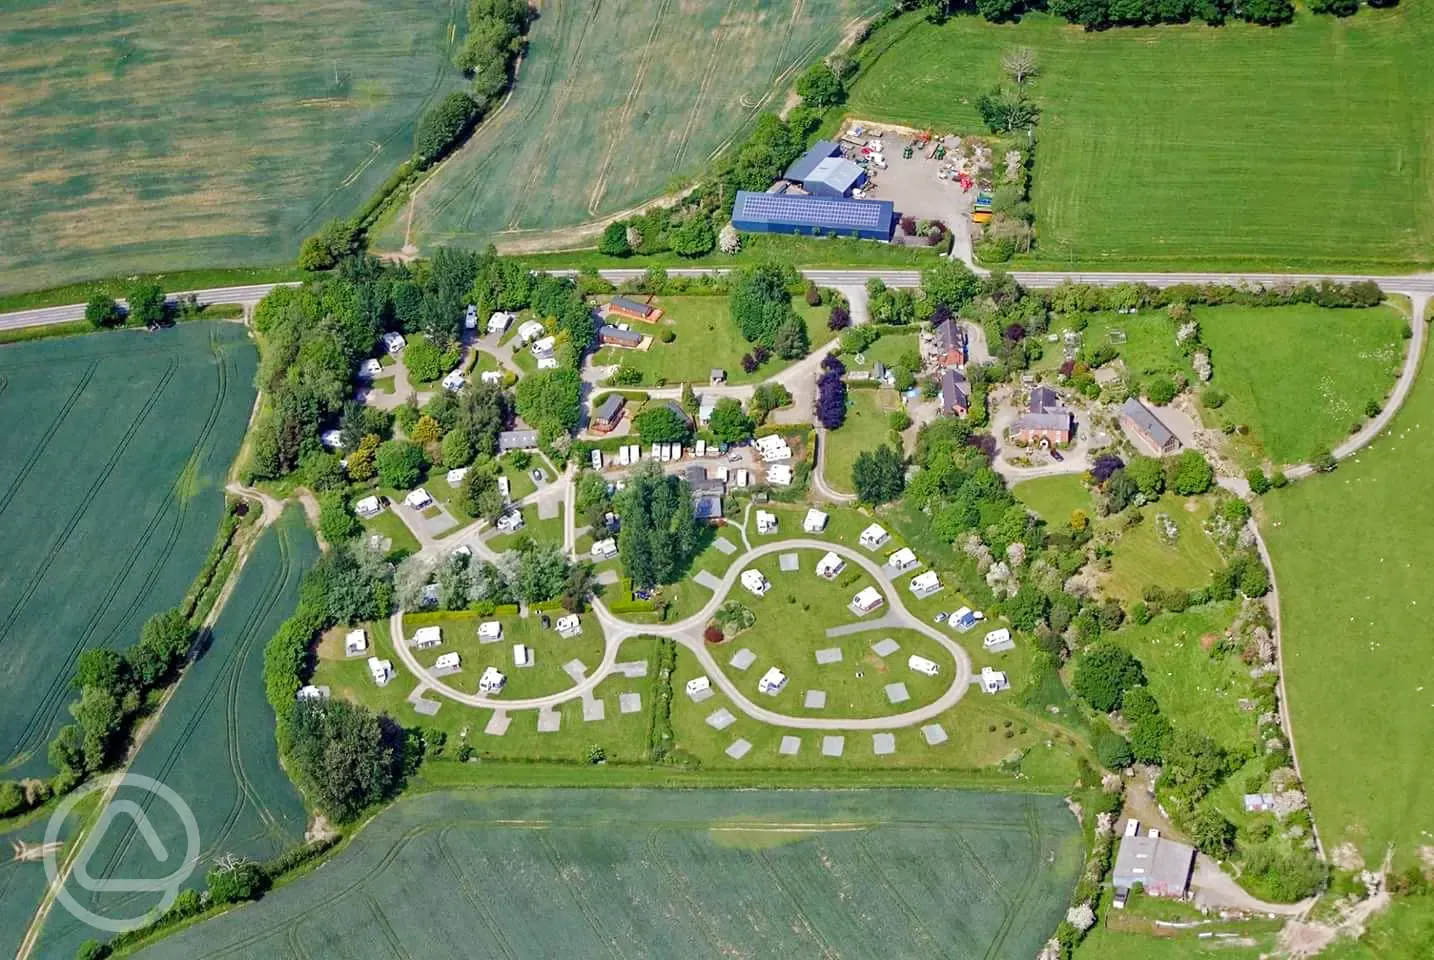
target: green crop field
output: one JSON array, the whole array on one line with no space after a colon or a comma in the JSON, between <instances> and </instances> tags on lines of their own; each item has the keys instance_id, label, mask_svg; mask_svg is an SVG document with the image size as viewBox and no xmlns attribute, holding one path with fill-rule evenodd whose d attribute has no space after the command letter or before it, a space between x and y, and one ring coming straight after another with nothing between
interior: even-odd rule
<instances>
[{"instance_id":1,"label":"green crop field","mask_svg":"<svg viewBox=\"0 0 1434 960\"><path fill-rule=\"evenodd\" d=\"M15 855L21 845L39 848L43 845L47 831L49 811L26 818L22 824L0 833L0 851L6 851L0 859L0 956L10 957L15 955L48 887L47 874L42 860L23 860ZM75 805L56 835L61 843L68 842L76 827L95 810L97 796L92 794Z\"/></svg>"},{"instance_id":2,"label":"green crop field","mask_svg":"<svg viewBox=\"0 0 1434 960\"><path fill-rule=\"evenodd\" d=\"M130 767L130 772L159 780L177 792L193 811L199 829L201 866L188 886L202 886L204 872L216 858L229 854L259 859L270 857L302 840L308 819L301 797L279 765L274 733L274 715L264 695L263 646L297 605L299 580L318 553L300 510L293 508L259 542L195 663L184 676L155 729ZM110 829L90 839L89 876L135 879L168 876L174 865L158 863L127 820L120 817ZM94 933L61 910L53 912L41 938L41 956L73 956L77 945ZM103 917L135 916L153 903L153 894L91 894L72 882L75 899ZM145 792L129 797L146 809L167 850L185 850L184 827L169 807ZM127 786L117 796L125 799Z\"/></svg>"},{"instance_id":3,"label":"green crop field","mask_svg":"<svg viewBox=\"0 0 1434 960\"><path fill-rule=\"evenodd\" d=\"M6 571L0 579L0 764L9 764L8 776L46 774L46 744L68 715L70 669L83 649L101 646L125 648L137 640L140 626L152 613L179 604L210 546L221 518L223 479L240 443L253 403L256 354L240 324L201 321L150 334L128 331L0 347L0 423L4 423L0 460L0 552Z\"/></svg>"},{"instance_id":4,"label":"green crop field","mask_svg":"<svg viewBox=\"0 0 1434 960\"><path fill-rule=\"evenodd\" d=\"M775 110L797 70L835 48L851 22L878 5L866 0L744 0L674 3L670 0L612 0L604 3L546 2L529 33L530 44L510 100L422 189L411 213L390 218L377 243L395 250L410 242L425 247L443 243L476 246L492 241L510 245L563 243L563 229L618 213L660 195L670 182L696 174L764 109Z\"/></svg>"},{"instance_id":5,"label":"green crop field","mask_svg":"<svg viewBox=\"0 0 1434 960\"><path fill-rule=\"evenodd\" d=\"M183 932L140 954L151 960L264 956L317 960L415 955L482 957L544 956L797 956L890 957L896 943L913 956L1032 957L1061 918L1080 865L1081 841L1076 824L1057 797L954 791L602 791L464 790L408 798L378 817L330 865L252 906Z\"/></svg>"},{"instance_id":6,"label":"green crop field","mask_svg":"<svg viewBox=\"0 0 1434 960\"><path fill-rule=\"evenodd\" d=\"M0 221L27 226L0 239L0 292L31 289L100 276L282 262L295 255L301 239L326 218L351 215L411 152L413 126L426 104L465 82L452 63L454 26L465 19L459 0L341 0L316 6L279 3L234 8L221 4L140 0L118 5L100 0L11 0L0 40L0 178L8 185L0 199Z\"/></svg>"},{"instance_id":7,"label":"green crop field","mask_svg":"<svg viewBox=\"0 0 1434 960\"><path fill-rule=\"evenodd\" d=\"M1409 862L1434 828L1434 770L1427 761L1427 745L1434 736L1434 673L1428 653L1430 613L1429 569L1434 562L1434 503L1428 495L1428 479L1434 472L1434 447L1424 439L1434 430L1434 374L1427 365L1389 430L1332 474L1301 481L1264 498L1263 532L1274 560L1283 620L1283 663L1293 726L1307 792L1327 849L1349 839L1361 848L1367 861L1377 861L1392 843L1397 863Z\"/></svg>"},{"instance_id":8,"label":"green crop field","mask_svg":"<svg viewBox=\"0 0 1434 960\"><path fill-rule=\"evenodd\" d=\"M1434 99L1434 73L1419 68L1434 36L1434 14L1427 5L1407 4L1346 21L1304 14L1277 30L1233 22L1218 28L1192 25L1090 32L1043 15L1024 15L1019 24L995 26L975 16L955 17L943 26L901 20L876 36L869 57L884 49L852 90L846 112L862 117L963 132L983 131L974 103L979 95L1002 80L1000 56L1015 46L1031 47L1038 55L1041 73L1031 92L1042 108L1033 190L1040 244L1034 257L1054 267L1154 269L1203 266L1287 269L1353 265L1392 270L1434 263L1434 119L1426 105Z\"/></svg>"}]
</instances>

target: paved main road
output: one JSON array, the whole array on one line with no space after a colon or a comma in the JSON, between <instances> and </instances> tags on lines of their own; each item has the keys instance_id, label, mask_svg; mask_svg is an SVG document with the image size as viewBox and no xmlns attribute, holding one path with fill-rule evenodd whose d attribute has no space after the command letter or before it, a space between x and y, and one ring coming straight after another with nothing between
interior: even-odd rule
<instances>
[{"instance_id":1,"label":"paved main road","mask_svg":"<svg viewBox=\"0 0 1434 960\"><path fill-rule=\"evenodd\" d=\"M1041 272L1012 271L1011 276L1029 288L1050 288L1067 281L1107 286L1130 282L1162 287L1185 283L1268 284L1330 281L1337 282L1374 281L1385 291L1409 294L1434 294L1434 273L1400 276L1388 275L1241 273ZM801 271L804 276L822 286L839 287L862 287L870 278L880 278L891 287L917 287L921 280L917 270L809 269ZM83 318L84 304L73 304L0 314L0 330L67 322ZM294 284L255 284L172 293L171 298L194 293L202 304L227 303L255 304L277 286ZM611 269L599 271L604 278L615 283L642 277L646 271L641 269ZM670 276L693 277L731 272L725 268L672 268L667 271ZM552 270L557 275L576 275L575 270Z\"/></svg>"}]
</instances>

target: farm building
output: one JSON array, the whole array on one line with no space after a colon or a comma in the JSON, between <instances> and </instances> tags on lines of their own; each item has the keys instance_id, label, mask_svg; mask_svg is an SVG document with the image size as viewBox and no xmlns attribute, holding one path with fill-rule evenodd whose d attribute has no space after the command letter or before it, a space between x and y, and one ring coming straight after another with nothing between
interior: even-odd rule
<instances>
[{"instance_id":1,"label":"farm building","mask_svg":"<svg viewBox=\"0 0 1434 960\"><path fill-rule=\"evenodd\" d=\"M825 528L828 521L828 513L815 508L810 508L805 516L803 526L804 531L808 533L821 533Z\"/></svg>"},{"instance_id":2,"label":"farm building","mask_svg":"<svg viewBox=\"0 0 1434 960\"><path fill-rule=\"evenodd\" d=\"M783 179L796 183L801 183L811 174L822 161L840 156L840 146L835 142L823 139L816 142L801 156L792 162L783 174Z\"/></svg>"},{"instance_id":3,"label":"farm building","mask_svg":"<svg viewBox=\"0 0 1434 960\"><path fill-rule=\"evenodd\" d=\"M663 312L660 308L650 304L640 302L627 297L619 296L613 298L607 306L606 315L610 317L614 316L646 322L654 323L661 319Z\"/></svg>"},{"instance_id":4,"label":"farm building","mask_svg":"<svg viewBox=\"0 0 1434 960\"><path fill-rule=\"evenodd\" d=\"M941 373L941 409L944 414L965 417L969 409L969 397L967 381L963 374L954 369L948 368Z\"/></svg>"},{"instance_id":5,"label":"farm building","mask_svg":"<svg viewBox=\"0 0 1434 960\"><path fill-rule=\"evenodd\" d=\"M435 625L418 628L414 633L411 644L415 649L428 649L440 645L442 641L441 628Z\"/></svg>"},{"instance_id":6,"label":"farm building","mask_svg":"<svg viewBox=\"0 0 1434 960\"><path fill-rule=\"evenodd\" d=\"M501 641L503 636L503 630L501 622L497 621L486 621L481 623L477 631L480 643L489 643Z\"/></svg>"},{"instance_id":7,"label":"farm building","mask_svg":"<svg viewBox=\"0 0 1434 960\"><path fill-rule=\"evenodd\" d=\"M778 528L778 519L774 513L759 509L757 513L757 532L760 534L772 534L776 532Z\"/></svg>"},{"instance_id":8,"label":"farm building","mask_svg":"<svg viewBox=\"0 0 1434 960\"><path fill-rule=\"evenodd\" d=\"M912 578L909 584L910 591L918 599L923 599L940 591L943 587L936 572L929 570Z\"/></svg>"},{"instance_id":9,"label":"farm building","mask_svg":"<svg viewBox=\"0 0 1434 960\"><path fill-rule=\"evenodd\" d=\"M871 612L881 606L884 602L883 595L873 587L868 586L854 596L849 607L860 616Z\"/></svg>"},{"instance_id":10,"label":"farm building","mask_svg":"<svg viewBox=\"0 0 1434 960\"><path fill-rule=\"evenodd\" d=\"M758 686L759 692L770 696L774 696L781 692L787 682L787 677L778 667L772 667L760 678Z\"/></svg>"},{"instance_id":11,"label":"farm building","mask_svg":"<svg viewBox=\"0 0 1434 960\"><path fill-rule=\"evenodd\" d=\"M569 614L557 619L555 623L555 629L563 638L570 638L579 635L582 631L580 620L578 614Z\"/></svg>"},{"instance_id":12,"label":"farm building","mask_svg":"<svg viewBox=\"0 0 1434 960\"><path fill-rule=\"evenodd\" d=\"M492 666L487 666L481 676L478 685L480 693L494 695L501 692L506 683L506 677L503 673Z\"/></svg>"},{"instance_id":13,"label":"farm building","mask_svg":"<svg viewBox=\"0 0 1434 960\"><path fill-rule=\"evenodd\" d=\"M378 686L385 686L394 678L394 670L390 660L371 657L366 661L371 677Z\"/></svg>"},{"instance_id":14,"label":"farm building","mask_svg":"<svg viewBox=\"0 0 1434 960\"><path fill-rule=\"evenodd\" d=\"M889 201L862 200L789 195L773 195L748 191L738 191L734 204L731 222L735 229L744 232L810 235L835 235L882 241L890 240L896 220L894 205Z\"/></svg>"},{"instance_id":15,"label":"farm building","mask_svg":"<svg viewBox=\"0 0 1434 960\"><path fill-rule=\"evenodd\" d=\"M953 318L948 318L934 329L939 359L944 366L960 366L966 364L968 357L968 344L965 328Z\"/></svg>"},{"instance_id":16,"label":"farm building","mask_svg":"<svg viewBox=\"0 0 1434 960\"><path fill-rule=\"evenodd\" d=\"M1059 395L1053 388L1038 385L1032 391L1026 410L1013 425L1012 430L1018 442L1025 445L1036 443L1043 445L1063 445L1070 442L1074 427L1074 418L1070 411L1062 406Z\"/></svg>"},{"instance_id":17,"label":"farm building","mask_svg":"<svg viewBox=\"0 0 1434 960\"><path fill-rule=\"evenodd\" d=\"M993 694L1010 688L1008 676L1005 672L996 670L990 667L982 667L980 675L980 685L983 691L988 694Z\"/></svg>"},{"instance_id":18,"label":"farm building","mask_svg":"<svg viewBox=\"0 0 1434 960\"><path fill-rule=\"evenodd\" d=\"M1166 425L1147 407L1138 398L1132 397L1127 399L1120 409L1120 420L1123 427L1141 441L1156 455L1172 452L1180 448L1180 441Z\"/></svg>"},{"instance_id":19,"label":"farm building","mask_svg":"<svg viewBox=\"0 0 1434 960\"><path fill-rule=\"evenodd\" d=\"M594 412L590 425L590 429L599 433L607 433L616 428L621 421L625 413L626 400L622 395L615 393L609 393L598 405Z\"/></svg>"},{"instance_id":20,"label":"farm building","mask_svg":"<svg viewBox=\"0 0 1434 960\"><path fill-rule=\"evenodd\" d=\"M784 180L800 184L807 193L818 196L839 198L849 196L853 190L863 186L867 180L867 175L860 165L842 157L838 143L821 139L789 166L784 174Z\"/></svg>"},{"instance_id":21,"label":"farm building","mask_svg":"<svg viewBox=\"0 0 1434 960\"><path fill-rule=\"evenodd\" d=\"M351 631L346 635L345 642L345 654L348 656L353 656L364 653L367 649L368 643L366 632L361 629Z\"/></svg>"},{"instance_id":22,"label":"farm building","mask_svg":"<svg viewBox=\"0 0 1434 960\"><path fill-rule=\"evenodd\" d=\"M355 512L358 517L366 519L376 516L383 511L383 504L377 496L369 496L360 499L354 503L354 508Z\"/></svg>"},{"instance_id":23,"label":"farm building","mask_svg":"<svg viewBox=\"0 0 1434 960\"><path fill-rule=\"evenodd\" d=\"M817 575L829 580L833 579L841 573L845 566L845 561L835 553L828 551L819 561L816 567Z\"/></svg>"},{"instance_id":24,"label":"farm building","mask_svg":"<svg viewBox=\"0 0 1434 960\"><path fill-rule=\"evenodd\" d=\"M770 588L770 583L760 571L753 569L749 569L742 572L740 579L743 586L757 597L763 597Z\"/></svg>"},{"instance_id":25,"label":"farm building","mask_svg":"<svg viewBox=\"0 0 1434 960\"><path fill-rule=\"evenodd\" d=\"M504 453L516 450L523 450L538 449L538 431L531 429L501 431L498 436L499 452Z\"/></svg>"},{"instance_id":26,"label":"farm building","mask_svg":"<svg viewBox=\"0 0 1434 960\"><path fill-rule=\"evenodd\" d=\"M594 543L591 548L591 556L596 560L601 561L611 559L619 554L616 542L614 538L609 537Z\"/></svg>"},{"instance_id":27,"label":"farm building","mask_svg":"<svg viewBox=\"0 0 1434 960\"><path fill-rule=\"evenodd\" d=\"M937 676L939 672L939 666L936 662L924 657L913 654L908 659L908 667L912 670L931 677Z\"/></svg>"},{"instance_id":28,"label":"farm building","mask_svg":"<svg viewBox=\"0 0 1434 960\"><path fill-rule=\"evenodd\" d=\"M887 531L878 524L871 524L861 532L859 539L860 545L868 549L877 549L887 543L890 537Z\"/></svg>"},{"instance_id":29,"label":"farm building","mask_svg":"<svg viewBox=\"0 0 1434 960\"><path fill-rule=\"evenodd\" d=\"M901 573L913 569L919 565L919 561L913 550L908 547L903 547L890 555L887 561L887 567L896 573Z\"/></svg>"},{"instance_id":30,"label":"farm building","mask_svg":"<svg viewBox=\"0 0 1434 960\"><path fill-rule=\"evenodd\" d=\"M610 324L604 324L598 328L598 340L603 345L631 349L640 348L645 337L640 332L633 330L626 330Z\"/></svg>"},{"instance_id":31,"label":"farm building","mask_svg":"<svg viewBox=\"0 0 1434 960\"><path fill-rule=\"evenodd\" d=\"M1136 827L1121 838L1112 873L1112 882L1117 892L1128 892L1133 885L1140 884L1147 895L1175 899L1183 898L1187 894L1194 866L1196 850L1191 846L1160 837L1158 831L1151 830L1145 836L1139 835L1138 824L1128 821Z\"/></svg>"}]
</instances>

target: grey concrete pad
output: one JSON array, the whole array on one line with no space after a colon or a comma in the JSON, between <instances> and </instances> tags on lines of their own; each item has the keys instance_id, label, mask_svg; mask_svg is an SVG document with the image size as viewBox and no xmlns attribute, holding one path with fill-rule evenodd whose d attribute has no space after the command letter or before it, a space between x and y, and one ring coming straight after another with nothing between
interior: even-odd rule
<instances>
[{"instance_id":1,"label":"grey concrete pad","mask_svg":"<svg viewBox=\"0 0 1434 960\"><path fill-rule=\"evenodd\" d=\"M779 556L779 569L783 572L794 572L799 570L799 556L795 553L786 553Z\"/></svg>"},{"instance_id":2,"label":"grey concrete pad","mask_svg":"<svg viewBox=\"0 0 1434 960\"><path fill-rule=\"evenodd\" d=\"M943 727L939 724L933 723L922 727L921 730L923 736L928 745L934 746L948 741L948 736Z\"/></svg>"},{"instance_id":3,"label":"grey concrete pad","mask_svg":"<svg viewBox=\"0 0 1434 960\"><path fill-rule=\"evenodd\" d=\"M815 660L818 665L826 665L841 662L843 658L841 648L825 648L815 651Z\"/></svg>"},{"instance_id":4,"label":"grey concrete pad","mask_svg":"<svg viewBox=\"0 0 1434 960\"><path fill-rule=\"evenodd\" d=\"M617 570L610 569L598 571L596 578L597 583L604 585L614 585L620 583L620 576Z\"/></svg>"},{"instance_id":5,"label":"grey concrete pad","mask_svg":"<svg viewBox=\"0 0 1434 960\"><path fill-rule=\"evenodd\" d=\"M748 648L742 648L735 652L728 663L735 669L744 671L750 668L756 659L756 654Z\"/></svg>"},{"instance_id":6,"label":"grey concrete pad","mask_svg":"<svg viewBox=\"0 0 1434 960\"><path fill-rule=\"evenodd\" d=\"M621 714L628 714L640 712L642 708L641 693L630 692L628 693L623 693L619 695L619 705Z\"/></svg>"},{"instance_id":7,"label":"grey concrete pad","mask_svg":"<svg viewBox=\"0 0 1434 960\"><path fill-rule=\"evenodd\" d=\"M511 717L506 713L502 711L495 711L489 720L484 729L485 734L496 736L501 736L505 735L511 724Z\"/></svg>"},{"instance_id":8,"label":"grey concrete pad","mask_svg":"<svg viewBox=\"0 0 1434 960\"><path fill-rule=\"evenodd\" d=\"M739 739L730 745L724 752L733 759L739 760L746 756L750 751L752 746L750 742L745 739Z\"/></svg>"},{"instance_id":9,"label":"grey concrete pad","mask_svg":"<svg viewBox=\"0 0 1434 960\"><path fill-rule=\"evenodd\" d=\"M561 714L554 710L550 709L540 709L538 713L537 722L537 730L541 733L557 732L560 728L561 724Z\"/></svg>"},{"instance_id":10,"label":"grey concrete pad","mask_svg":"<svg viewBox=\"0 0 1434 960\"><path fill-rule=\"evenodd\" d=\"M460 666L446 667L441 669L436 667L430 668L429 673L435 677L443 677L461 672L461 664Z\"/></svg>"},{"instance_id":11,"label":"grey concrete pad","mask_svg":"<svg viewBox=\"0 0 1434 960\"><path fill-rule=\"evenodd\" d=\"M721 587L722 583L721 579L709 571L705 570L701 570L693 577L693 581L711 591L715 592Z\"/></svg>"},{"instance_id":12,"label":"grey concrete pad","mask_svg":"<svg viewBox=\"0 0 1434 960\"><path fill-rule=\"evenodd\" d=\"M891 638L886 638L872 644L872 649L875 654L880 657L887 657L897 652L900 648L899 643Z\"/></svg>"},{"instance_id":13,"label":"grey concrete pad","mask_svg":"<svg viewBox=\"0 0 1434 960\"><path fill-rule=\"evenodd\" d=\"M821 751L824 756L833 757L841 757L844 751L844 737L837 735L827 735L822 738L822 744Z\"/></svg>"},{"instance_id":14,"label":"grey concrete pad","mask_svg":"<svg viewBox=\"0 0 1434 960\"><path fill-rule=\"evenodd\" d=\"M737 551L737 547L729 540L724 537L719 536L714 539L713 546L722 553L726 555L732 555Z\"/></svg>"},{"instance_id":15,"label":"grey concrete pad","mask_svg":"<svg viewBox=\"0 0 1434 960\"><path fill-rule=\"evenodd\" d=\"M1009 639L992 646L983 646L984 650L990 653L1003 652L1011 650L1015 648L1015 642Z\"/></svg>"},{"instance_id":16,"label":"grey concrete pad","mask_svg":"<svg viewBox=\"0 0 1434 960\"><path fill-rule=\"evenodd\" d=\"M575 658L562 665L562 670L576 682L580 682L585 675L587 667L581 661Z\"/></svg>"},{"instance_id":17,"label":"grey concrete pad","mask_svg":"<svg viewBox=\"0 0 1434 960\"><path fill-rule=\"evenodd\" d=\"M905 702L910 699L910 695L905 684L901 682L897 682L886 685L885 690L886 695L890 703L897 704Z\"/></svg>"},{"instance_id":18,"label":"grey concrete pad","mask_svg":"<svg viewBox=\"0 0 1434 960\"><path fill-rule=\"evenodd\" d=\"M541 497L537 501L538 518L546 520L559 518L561 512L562 500L552 497Z\"/></svg>"},{"instance_id":19,"label":"grey concrete pad","mask_svg":"<svg viewBox=\"0 0 1434 960\"><path fill-rule=\"evenodd\" d=\"M795 755L800 751L801 743L800 737L787 735L782 737L779 748L779 754L787 756Z\"/></svg>"},{"instance_id":20,"label":"grey concrete pad","mask_svg":"<svg viewBox=\"0 0 1434 960\"><path fill-rule=\"evenodd\" d=\"M899 616L888 611L881 616L874 619L869 619L826 629L825 636L830 639L860 633L866 633L881 630L905 628L906 624Z\"/></svg>"},{"instance_id":21,"label":"grey concrete pad","mask_svg":"<svg viewBox=\"0 0 1434 960\"><path fill-rule=\"evenodd\" d=\"M584 697L582 701L582 706L583 718L585 722L590 722L605 720L605 702L601 699Z\"/></svg>"},{"instance_id":22,"label":"grey concrete pad","mask_svg":"<svg viewBox=\"0 0 1434 960\"><path fill-rule=\"evenodd\" d=\"M412 705L416 713L426 716L434 716L442 705L440 702L421 698L412 701Z\"/></svg>"},{"instance_id":23,"label":"grey concrete pad","mask_svg":"<svg viewBox=\"0 0 1434 960\"><path fill-rule=\"evenodd\" d=\"M614 663L614 671L628 678L639 678L647 676L648 672L648 661L644 660L638 661L626 661Z\"/></svg>"},{"instance_id":24,"label":"grey concrete pad","mask_svg":"<svg viewBox=\"0 0 1434 960\"><path fill-rule=\"evenodd\" d=\"M715 694L711 687L688 695L690 699L694 704L699 704L710 698Z\"/></svg>"},{"instance_id":25,"label":"grey concrete pad","mask_svg":"<svg viewBox=\"0 0 1434 960\"><path fill-rule=\"evenodd\" d=\"M873 750L875 755L882 756L894 753L896 748L894 734L887 732L873 734Z\"/></svg>"},{"instance_id":26,"label":"grey concrete pad","mask_svg":"<svg viewBox=\"0 0 1434 960\"><path fill-rule=\"evenodd\" d=\"M711 714L706 719L706 723L715 729L722 730L735 723L736 718L730 711L725 708L721 708Z\"/></svg>"},{"instance_id":27,"label":"grey concrete pad","mask_svg":"<svg viewBox=\"0 0 1434 960\"><path fill-rule=\"evenodd\" d=\"M825 691L817 690L809 690L804 693L803 707L810 709L819 709L824 708L826 701L826 695Z\"/></svg>"}]
</instances>

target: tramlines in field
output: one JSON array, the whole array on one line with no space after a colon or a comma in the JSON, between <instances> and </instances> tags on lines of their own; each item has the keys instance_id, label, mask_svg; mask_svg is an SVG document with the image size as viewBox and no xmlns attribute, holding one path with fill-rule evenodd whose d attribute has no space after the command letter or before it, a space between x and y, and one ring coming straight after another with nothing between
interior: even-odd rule
<instances>
[{"instance_id":1,"label":"tramlines in field","mask_svg":"<svg viewBox=\"0 0 1434 960\"><path fill-rule=\"evenodd\" d=\"M370 824L334 863L249 908L172 937L141 954L156 960L270 955L318 960L412 955L488 957L633 955L708 957L745 954L824 956L839 944L842 957L887 957L895 942L918 947L925 956L1017 957L1033 955L1062 914L1080 863L1081 843L1075 823L1055 797L939 791L601 791L503 791L442 792L405 800Z\"/></svg>"},{"instance_id":2,"label":"tramlines in field","mask_svg":"<svg viewBox=\"0 0 1434 960\"><path fill-rule=\"evenodd\" d=\"M0 759L14 776L46 773L45 746L66 715L70 669L80 652L95 645L122 648L134 642L144 618L179 601L211 541L223 506L219 489L243 433L253 399L254 352L239 324L197 323L150 335L128 332L21 345L0 350L0 372L11 384L0 396L0 420L6 424L0 459L0 547L8 561L0 592Z\"/></svg>"},{"instance_id":3,"label":"tramlines in field","mask_svg":"<svg viewBox=\"0 0 1434 960\"><path fill-rule=\"evenodd\" d=\"M296 507L262 536L197 661L186 672L158 724L130 768L130 772L162 781L189 803L200 829L200 867L189 884L202 887L204 871L218 858L230 854L257 859L273 856L302 839L307 819L302 800L279 765L274 736L274 716L264 696L262 669L264 645L297 604L299 579L317 555L317 547ZM157 863L131 823L120 821L95 844L88 865L90 876L137 878L168 875L173 865ZM51 915L40 941L41 956L71 956L90 931L67 916ZM103 916L140 914L153 900L153 893L96 895L72 886L76 898ZM149 793L132 797L152 818L167 849L184 849L183 825Z\"/></svg>"}]
</instances>

